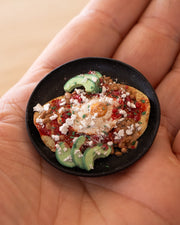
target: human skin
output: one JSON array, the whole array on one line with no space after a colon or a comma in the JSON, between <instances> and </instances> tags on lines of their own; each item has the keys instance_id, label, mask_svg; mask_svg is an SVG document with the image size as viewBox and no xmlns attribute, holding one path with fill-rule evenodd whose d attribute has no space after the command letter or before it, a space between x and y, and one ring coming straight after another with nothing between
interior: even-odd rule
<instances>
[{"instance_id":1,"label":"human skin","mask_svg":"<svg viewBox=\"0 0 180 225\"><path fill-rule=\"evenodd\" d=\"M0 100L0 200L0 224L7 225L15 224L22 225L57 225L61 224L66 225L86 225L95 224L102 225L106 224L115 225L176 225L180 224L180 134L179 130L180 124L180 91L179 87L180 81L180 25L179 21L180 7L180 0L156 0L152 1L144 0L94 0L56 36L19 82L6 93ZM111 57L130 64L143 73L155 89L161 105L161 118L160 127L154 142L148 153L132 166L122 172L103 177L93 178L86 178L69 175L55 169L40 157L32 145L26 131L25 122L25 111L28 99L36 85L45 75L58 66L70 60L90 56Z\"/></svg>"}]
</instances>

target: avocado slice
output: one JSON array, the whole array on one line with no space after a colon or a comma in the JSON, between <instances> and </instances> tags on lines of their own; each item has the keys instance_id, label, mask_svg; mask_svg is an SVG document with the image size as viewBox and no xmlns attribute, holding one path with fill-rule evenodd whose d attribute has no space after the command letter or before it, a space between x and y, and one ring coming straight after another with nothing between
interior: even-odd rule
<instances>
[{"instance_id":1,"label":"avocado slice","mask_svg":"<svg viewBox=\"0 0 180 225\"><path fill-rule=\"evenodd\" d=\"M94 161L99 158L106 158L110 154L112 149L111 146L107 145L107 149L103 147L103 145L101 144L99 144L95 146L90 148L87 148L85 152L84 151L83 160L84 169L88 170L88 171L92 169L94 169Z\"/></svg>"},{"instance_id":2,"label":"avocado slice","mask_svg":"<svg viewBox=\"0 0 180 225\"><path fill-rule=\"evenodd\" d=\"M91 74L93 74L97 76L99 78L103 77L102 76L102 74L100 72L96 71L91 71Z\"/></svg>"},{"instance_id":3,"label":"avocado slice","mask_svg":"<svg viewBox=\"0 0 180 225\"><path fill-rule=\"evenodd\" d=\"M74 143L71 150L71 154L73 161L75 164L77 166L82 169L84 169L83 160L83 155L81 151L80 152L80 148L84 143L86 138L83 136L79 136Z\"/></svg>"},{"instance_id":4,"label":"avocado slice","mask_svg":"<svg viewBox=\"0 0 180 225\"><path fill-rule=\"evenodd\" d=\"M64 90L67 92L70 92L75 88L83 86L84 87L86 92L93 93L98 93L99 91L99 79L96 75L92 74L81 74L83 75L78 75L72 78L66 82L64 86Z\"/></svg>"},{"instance_id":5,"label":"avocado slice","mask_svg":"<svg viewBox=\"0 0 180 225\"><path fill-rule=\"evenodd\" d=\"M99 82L99 77L95 74L84 74L84 76L91 80L99 87L100 81Z\"/></svg>"},{"instance_id":6,"label":"avocado slice","mask_svg":"<svg viewBox=\"0 0 180 225\"><path fill-rule=\"evenodd\" d=\"M72 159L71 152L71 148L69 148L69 146L64 142L60 142L56 145L58 145L56 149L55 155L58 162L62 165L68 167L75 167L75 164Z\"/></svg>"}]
</instances>

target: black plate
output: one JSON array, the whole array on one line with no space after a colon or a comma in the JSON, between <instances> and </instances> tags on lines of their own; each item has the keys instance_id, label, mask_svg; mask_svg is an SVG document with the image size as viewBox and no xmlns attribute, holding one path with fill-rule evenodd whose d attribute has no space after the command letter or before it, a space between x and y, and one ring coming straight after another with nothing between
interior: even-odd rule
<instances>
[{"instance_id":1,"label":"black plate","mask_svg":"<svg viewBox=\"0 0 180 225\"><path fill-rule=\"evenodd\" d=\"M33 144L42 157L54 167L60 170L74 175L83 176L101 176L113 173L124 169L136 162L139 159L146 153L152 144L156 135L159 126L160 118L160 106L155 91L147 80L142 74L132 67L119 61L105 58L83 58L72 61L61 66L49 73L46 77L41 80L33 92L29 100L26 111L26 122L28 133ZM99 159L95 161L95 169L88 172L88 171L77 168L68 168L63 166L58 163L55 157L55 153L51 152L43 143L37 130L33 123L33 107L38 103L43 104L56 97L64 94L63 86L68 79L78 74L85 73L91 70L95 70L113 78L117 78L119 83L124 83L138 89L148 96L150 100L151 108L150 116L148 126L145 132L139 139L139 143L137 148L132 150L128 150L128 153L119 157L112 155L104 159Z\"/></svg>"}]
</instances>

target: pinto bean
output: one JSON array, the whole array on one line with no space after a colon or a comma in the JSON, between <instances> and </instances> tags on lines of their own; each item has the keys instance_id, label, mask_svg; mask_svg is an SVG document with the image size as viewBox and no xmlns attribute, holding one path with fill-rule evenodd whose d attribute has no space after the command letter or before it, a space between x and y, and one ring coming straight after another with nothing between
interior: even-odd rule
<instances>
[{"instance_id":1,"label":"pinto bean","mask_svg":"<svg viewBox=\"0 0 180 225\"><path fill-rule=\"evenodd\" d=\"M71 97L71 93L67 92L65 94L65 98L68 99L72 98Z\"/></svg>"}]
</instances>

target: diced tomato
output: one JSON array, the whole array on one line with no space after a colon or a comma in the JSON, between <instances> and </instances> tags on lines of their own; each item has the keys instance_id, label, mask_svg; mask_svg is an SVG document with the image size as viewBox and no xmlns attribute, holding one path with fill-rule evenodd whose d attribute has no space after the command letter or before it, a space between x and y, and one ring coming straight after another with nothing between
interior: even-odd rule
<instances>
[{"instance_id":1,"label":"diced tomato","mask_svg":"<svg viewBox=\"0 0 180 225\"><path fill-rule=\"evenodd\" d=\"M112 110L112 114L111 118L114 120L115 119L121 118L122 115L120 114L118 108L114 107Z\"/></svg>"},{"instance_id":2,"label":"diced tomato","mask_svg":"<svg viewBox=\"0 0 180 225\"><path fill-rule=\"evenodd\" d=\"M55 107L53 108L59 108L59 105L61 101L61 99L54 99L51 104L51 108Z\"/></svg>"},{"instance_id":3,"label":"diced tomato","mask_svg":"<svg viewBox=\"0 0 180 225\"><path fill-rule=\"evenodd\" d=\"M118 102L120 105L124 105L124 103L123 99L120 98Z\"/></svg>"},{"instance_id":4,"label":"diced tomato","mask_svg":"<svg viewBox=\"0 0 180 225\"><path fill-rule=\"evenodd\" d=\"M118 109L117 108L113 108L112 111L112 113L117 113L118 111Z\"/></svg>"},{"instance_id":5,"label":"diced tomato","mask_svg":"<svg viewBox=\"0 0 180 225\"><path fill-rule=\"evenodd\" d=\"M134 113L131 111L130 113L129 111L127 117L130 118L134 118Z\"/></svg>"},{"instance_id":6,"label":"diced tomato","mask_svg":"<svg viewBox=\"0 0 180 225\"><path fill-rule=\"evenodd\" d=\"M51 135L51 130L49 130L45 127L41 127L40 129L39 127L39 131L40 135L44 135L49 136Z\"/></svg>"},{"instance_id":7,"label":"diced tomato","mask_svg":"<svg viewBox=\"0 0 180 225\"><path fill-rule=\"evenodd\" d=\"M136 108L140 108L141 107L141 103L140 102L136 102L136 104L135 102Z\"/></svg>"},{"instance_id":8,"label":"diced tomato","mask_svg":"<svg viewBox=\"0 0 180 225\"><path fill-rule=\"evenodd\" d=\"M138 115L134 115L134 119L137 123L140 119L140 114L136 114Z\"/></svg>"},{"instance_id":9,"label":"diced tomato","mask_svg":"<svg viewBox=\"0 0 180 225\"><path fill-rule=\"evenodd\" d=\"M82 102L82 98L77 94L73 94L72 98L75 99L77 99L80 104Z\"/></svg>"},{"instance_id":10,"label":"diced tomato","mask_svg":"<svg viewBox=\"0 0 180 225\"><path fill-rule=\"evenodd\" d=\"M126 100L127 103L128 101L131 102L131 99L128 95L125 100Z\"/></svg>"},{"instance_id":11,"label":"diced tomato","mask_svg":"<svg viewBox=\"0 0 180 225\"><path fill-rule=\"evenodd\" d=\"M118 96L116 97L120 96L120 91L117 91L115 90L110 93L114 96Z\"/></svg>"}]
</instances>

